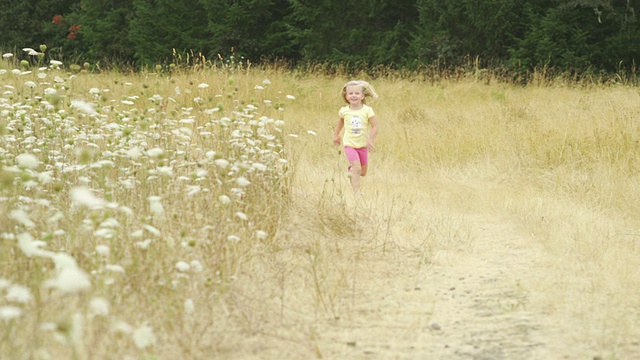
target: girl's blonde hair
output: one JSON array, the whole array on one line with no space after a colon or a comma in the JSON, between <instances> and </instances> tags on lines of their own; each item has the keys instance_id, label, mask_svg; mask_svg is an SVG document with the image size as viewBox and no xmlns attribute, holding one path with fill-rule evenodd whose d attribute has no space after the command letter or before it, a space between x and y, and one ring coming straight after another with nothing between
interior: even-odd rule
<instances>
[{"instance_id":1,"label":"girl's blonde hair","mask_svg":"<svg viewBox=\"0 0 640 360\"><path fill-rule=\"evenodd\" d=\"M366 81L362 80L353 80L346 83L343 88L341 92L343 100L347 103L350 103L346 98L347 87L354 86L361 87L364 95L364 99L362 101L363 104L366 104L366 100L369 96L373 99L379 98L373 86Z\"/></svg>"}]
</instances>

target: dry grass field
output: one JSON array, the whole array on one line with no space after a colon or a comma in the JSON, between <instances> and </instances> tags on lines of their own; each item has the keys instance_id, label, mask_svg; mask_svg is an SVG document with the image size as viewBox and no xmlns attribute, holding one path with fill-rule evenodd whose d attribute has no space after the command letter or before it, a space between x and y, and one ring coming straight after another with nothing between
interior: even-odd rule
<instances>
[{"instance_id":1,"label":"dry grass field","mask_svg":"<svg viewBox=\"0 0 640 360\"><path fill-rule=\"evenodd\" d=\"M639 89L624 85L571 84L558 80L523 87L469 79L431 83L390 77L370 79L380 96L373 104L381 129L360 199L351 194L343 153L331 142L345 78L231 65L187 71L136 74L70 72L48 66L19 69L7 58L0 69L0 352L1 359L631 359L640 357L640 187L640 100Z\"/></svg>"}]
</instances>

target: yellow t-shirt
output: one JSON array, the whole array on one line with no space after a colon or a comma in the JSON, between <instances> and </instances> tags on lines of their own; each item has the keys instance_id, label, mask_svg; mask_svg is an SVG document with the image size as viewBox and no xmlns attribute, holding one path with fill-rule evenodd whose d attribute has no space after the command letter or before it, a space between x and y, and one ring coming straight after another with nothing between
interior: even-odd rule
<instances>
[{"instance_id":1,"label":"yellow t-shirt","mask_svg":"<svg viewBox=\"0 0 640 360\"><path fill-rule=\"evenodd\" d=\"M362 148L367 146L367 138L370 124L369 119L375 116L373 109L369 106L364 104L359 110L352 110L348 105L340 108L339 113L340 118L344 118L344 126L343 145L355 148Z\"/></svg>"}]
</instances>

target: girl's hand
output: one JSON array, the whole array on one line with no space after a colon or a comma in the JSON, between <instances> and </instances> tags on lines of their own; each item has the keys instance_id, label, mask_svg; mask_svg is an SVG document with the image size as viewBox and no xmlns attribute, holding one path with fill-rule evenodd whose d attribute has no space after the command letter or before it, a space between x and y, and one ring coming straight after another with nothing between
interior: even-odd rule
<instances>
[{"instance_id":1,"label":"girl's hand","mask_svg":"<svg viewBox=\"0 0 640 360\"><path fill-rule=\"evenodd\" d=\"M370 139L368 139L367 143L367 147L369 151L374 151L375 149L375 147L372 140Z\"/></svg>"},{"instance_id":2,"label":"girl's hand","mask_svg":"<svg viewBox=\"0 0 640 360\"><path fill-rule=\"evenodd\" d=\"M335 145L340 145L341 143L340 138L338 137L334 137L333 141Z\"/></svg>"}]
</instances>

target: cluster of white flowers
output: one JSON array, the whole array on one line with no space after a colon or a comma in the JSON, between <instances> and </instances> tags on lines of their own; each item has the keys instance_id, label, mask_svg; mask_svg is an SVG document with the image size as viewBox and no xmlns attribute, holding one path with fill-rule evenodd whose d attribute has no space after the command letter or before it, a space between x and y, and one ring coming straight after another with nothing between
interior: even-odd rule
<instances>
[{"instance_id":1,"label":"cluster of white flowers","mask_svg":"<svg viewBox=\"0 0 640 360\"><path fill-rule=\"evenodd\" d=\"M55 301L56 297L90 292L96 283L114 285L118 277L132 275L123 258L129 251L147 255L157 246L173 246L175 238L182 237L173 219L194 223L181 224L188 236L171 256L176 256L173 268L162 270L182 279L190 279L209 271L200 260L185 260L199 257L192 244L222 241L226 244L242 244L253 239L263 241L270 236L260 224L259 207L245 206L253 200L265 201L264 191L275 189L287 170L283 136L284 121L263 115L273 102L268 99L248 103L210 104L208 99L225 99L221 94L211 95L217 87L204 82L190 87L175 87L175 99L160 93L145 99L133 94L111 99L115 92L103 84L95 84L82 93L78 85L70 92L75 76L58 70L65 66L61 61L51 60L48 66L33 70L17 69L0 73L4 92L0 96L0 126L4 132L0 140L0 204L9 210L2 221L11 223L12 230L2 234L2 239L10 239L25 257L50 260L54 264L41 284L30 284L31 288L13 283L5 274L0 274L0 321L20 321L35 297L31 291L42 291L41 302ZM115 330L130 334L137 348L144 349L154 345L156 338L152 327L146 323L136 328L121 322L113 323ZM100 296L88 296L88 317L108 317L116 305ZM254 91L266 94L271 82L266 80L254 87ZM183 311L188 316L195 308L193 299L185 299ZM91 260L80 262L68 254L81 254ZM37 50L24 49L31 56L37 56ZM127 82L121 85L134 89L137 84ZM2 58L11 59L14 54L6 53ZM236 225L220 229L222 223ZM285 95L287 100L295 100L294 95ZM184 101L191 93L199 95Z\"/></svg>"}]
</instances>

